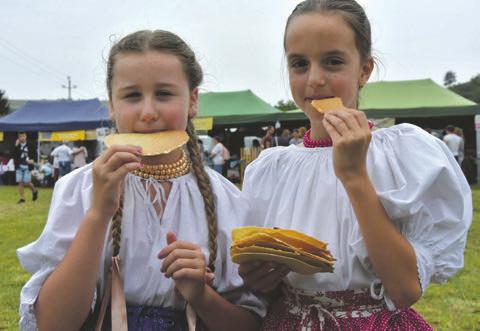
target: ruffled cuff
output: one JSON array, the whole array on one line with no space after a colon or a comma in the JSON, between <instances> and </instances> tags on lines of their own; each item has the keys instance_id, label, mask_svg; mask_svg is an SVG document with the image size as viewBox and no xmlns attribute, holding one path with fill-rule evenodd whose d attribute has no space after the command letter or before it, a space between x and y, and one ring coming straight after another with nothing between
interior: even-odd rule
<instances>
[{"instance_id":1,"label":"ruffled cuff","mask_svg":"<svg viewBox=\"0 0 480 331\"><path fill-rule=\"evenodd\" d=\"M363 268L368 271L376 277L373 267L369 258L368 253L364 241L361 236L358 240L349 245L353 249ZM389 310L392 311L397 310L392 300L388 296L385 292L385 290L381 280L379 278L375 278L370 285L370 294L373 299L380 300L384 300Z\"/></svg>"},{"instance_id":2,"label":"ruffled cuff","mask_svg":"<svg viewBox=\"0 0 480 331\"><path fill-rule=\"evenodd\" d=\"M38 330L34 306L38 296L40 288L38 288L35 295L28 298L22 298L19 308L19 316L20 314L19 326L22 331L34 331ZM94 311L97 299L97 293L95 290L91 306L91 312Z\"/></svg>"},{"instance_id":3,"label":"ruffled cuff","mask_svg":"<svg viewBox=\"0 0 480 331\"><path fill-rule=\"evenodd\" d=\"M20 303L19 311L20 315L19 326L22 331L36 331L37 329L37 323L34 308L34 304L36 300L36 299L31 302L24 302Z\"/></svg>"},{"instance_id":4,"label":"ruffled cuff","mask_svg":"<svg viewBox=\"0 0 480 331\"><path fill-rule=\"evenodd\" d=\"M424 246L414 242L410 242L414 250L416 258L417 268L418 275L423 295L425 293L430 282L431 277L435 269L433 257L428 250Z\"/></svg>"}]
</instances>

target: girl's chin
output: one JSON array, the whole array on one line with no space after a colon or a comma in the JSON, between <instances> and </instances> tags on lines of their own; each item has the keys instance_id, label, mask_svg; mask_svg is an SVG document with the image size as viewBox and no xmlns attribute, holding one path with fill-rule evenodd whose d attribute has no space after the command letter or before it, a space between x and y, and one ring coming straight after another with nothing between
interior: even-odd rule
<instances>
[{"instance_id":1,"label":"girl's chin","mask_svg":"<svg viewBox=\"0 0 480 331\"><path fill-rule=\"evenodd\" d=\"M324 114L321 113L314 109L313 108L312 106L309 106L313 109L307 109L309 110L301 109L310 120L311 121L319 121L323 120Z\"/></svg>"}]
</instances>

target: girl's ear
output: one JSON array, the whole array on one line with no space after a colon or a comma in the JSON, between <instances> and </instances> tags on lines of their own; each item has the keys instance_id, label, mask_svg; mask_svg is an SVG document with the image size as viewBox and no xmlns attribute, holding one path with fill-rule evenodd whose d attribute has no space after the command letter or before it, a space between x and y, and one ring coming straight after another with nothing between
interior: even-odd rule
<instances>
[{"instance_id":1,"label":"girl's ear","mask_svg":"<svg viewBox=\"0 0 480 331\"><path fill-rule=\"evenodd\" d=\"M114 113L113 105L111 100L109 100L108 105L109 114L112 121L114 121L115 120Z\"/></svg>"},{"instance_id":2,"label":"girl's ear","mask_svg":"<svg viewBox=\"0 0 480 331\"><path fill-rule=\"evenodd\" d=\"M364 62L362 66L358 84L360 86L358 87L363 87L367 82L374 68L374 62L373 57L369 56L369 58Z\"/></svg>"},{"instance_id":3,"label":"girl's ear","mask_svg":"<svg viewBox=\"0 0 480 331\"><path fill-rule=\"evenodd\" d=\"M190 101L188 113L188 117L191 119L195 117L197 115L198 111L198 107L199 93L198 88L196 88L190 92Z\"/></svg>"}]
</instances>

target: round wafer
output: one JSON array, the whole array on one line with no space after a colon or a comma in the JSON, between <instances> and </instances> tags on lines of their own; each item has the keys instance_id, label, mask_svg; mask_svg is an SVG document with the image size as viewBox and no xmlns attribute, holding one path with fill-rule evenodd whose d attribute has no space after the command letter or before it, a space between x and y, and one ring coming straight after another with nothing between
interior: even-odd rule
<instances>
[{"instance_id":1,"label":"round wafer","mask_svg":"<svg viewBox=\"0 0 480 331\"><path fill-rule=\"evenodd\" d=\"M112 134L106 137L104 141L106 146L110 147L114 145L130 145L139 146L142 148L144 156L150 156L163 154L167 154L174 150L179 148L187 142L189 138L188 134L184 131L176 130L172 130L168 131L164 131L153 133L144 134L142 133L134 133Z\"/></svg>"}]
</instances>

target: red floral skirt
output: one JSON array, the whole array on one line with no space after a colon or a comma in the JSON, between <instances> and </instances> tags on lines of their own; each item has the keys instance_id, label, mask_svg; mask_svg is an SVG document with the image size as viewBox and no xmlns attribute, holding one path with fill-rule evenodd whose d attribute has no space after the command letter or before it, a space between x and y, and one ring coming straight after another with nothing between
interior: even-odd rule
<instances>
[{"instance_id":1,"label":"red floral skirt","mask_svg":"<svg viewBox=\"0 0 480 331\"><path fill-rule=\"evenodd\" d=\"M416 312L410 308L392 311L388 310L383 299L379 300L372 298L369 289L322 292L312 294L284 285L281 297L270 306L268 313L263 323L262 330L267 331L310 331L333 330L351 331L355 330L378 331L414 331L433 330L429 324Z\"/></svg>"}]
</instances>

